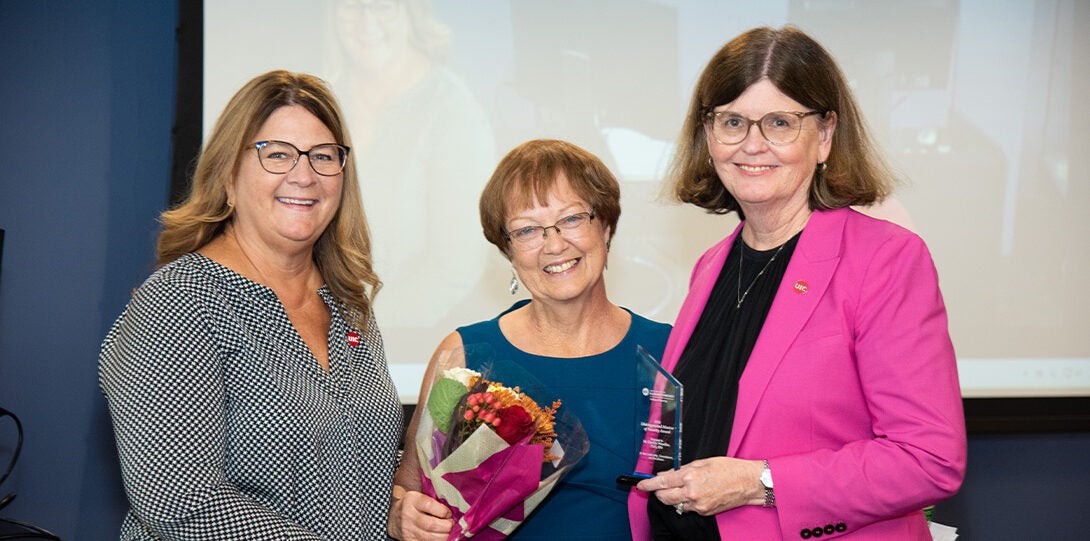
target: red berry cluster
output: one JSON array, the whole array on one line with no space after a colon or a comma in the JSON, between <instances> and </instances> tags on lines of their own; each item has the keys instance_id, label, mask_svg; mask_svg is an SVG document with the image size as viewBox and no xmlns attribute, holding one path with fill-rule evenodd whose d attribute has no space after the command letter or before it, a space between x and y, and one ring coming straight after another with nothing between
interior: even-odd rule
<instances>
[{"instance_id":1,"label":"red berry cluster","mask_svg":"<svg viewBox=\"0 0 1090 541\"><path fill-rule=\"evenodd\" d=\"M467 395L466 402L467 406L464 415L465 421L471 421L478 420L486 424L496 427L500 426L502 419L499 413L500 406L499 402L491 392L480 392Z\"/></svg>"}]
</instances>

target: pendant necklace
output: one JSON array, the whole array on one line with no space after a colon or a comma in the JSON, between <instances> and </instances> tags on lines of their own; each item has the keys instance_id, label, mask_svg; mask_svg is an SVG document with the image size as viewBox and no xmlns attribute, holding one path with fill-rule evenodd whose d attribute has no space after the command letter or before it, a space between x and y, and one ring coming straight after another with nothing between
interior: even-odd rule
<instances>
[{"instance_id":1,"label":"pendant necklace","mask_svg":"<svg viewBox=\"0 0 1090 541\"><path fill-rule=\"evenodd\" d=\"M739 238L742 243L739 247L739 261L737 291L737 303L735 308L739 309L748 294L757 281L769 267L786 245L786 242L779 247L771 258L759 272L743 293L741 289L743 262L745 247L745 243Z\"/></svg>"}]
</instances>

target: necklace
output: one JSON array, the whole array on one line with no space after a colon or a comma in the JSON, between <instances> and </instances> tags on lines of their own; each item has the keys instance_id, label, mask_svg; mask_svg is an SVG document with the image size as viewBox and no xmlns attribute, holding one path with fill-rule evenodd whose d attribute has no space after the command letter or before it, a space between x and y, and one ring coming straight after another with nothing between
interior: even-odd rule
<instances>
[{"instance_id":1,"label":"necklace","mask_svg":"<svg viewBox=\"0 0 1090 541\"><path fill-rule=\"evenodd\" d=\"M232 227L230 234L238 250L243 256L251 269L259 280L250 280L272 291L286 312L290 311L293 312L300 311L308 307L316 298L320 299L320 296L316 294L304 294L302 302L296 306L289 308L281 296L273 286L273 282L260 270L243 247L236 233Z\"/></svg>"},{"instance_id":2,"label":"necklace","mask_svg":"<svg viewBox=\"0 0 1090 541\"><path fill-rule=\"evenodd\" d=\"M742 266L745 248L745 243L741 240L742 244L739 247L739 260L736 309L739 309L748 294L757 281L765 272L787 244L787 243L782 244L776 251L772 257L759 272L743 293L741 288L742 276Z\"/></svg>"}]
</instances>

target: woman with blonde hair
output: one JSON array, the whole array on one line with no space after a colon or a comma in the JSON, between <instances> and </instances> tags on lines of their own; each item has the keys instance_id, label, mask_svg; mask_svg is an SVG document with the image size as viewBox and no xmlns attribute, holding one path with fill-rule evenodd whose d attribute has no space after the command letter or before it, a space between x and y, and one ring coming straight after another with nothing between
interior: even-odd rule
<instances>
[{"instance_id":1,"label":"woman with blonde hair","mask_svg":"<svg viewBox=\"0 0 1090 541\"><path fill-rule=\"evenodd\" d=\"M383 539L401 428L401 408L387 368L382 341L370 307L381 283L372 269L369 235L350 153L350 142L339 106L324 81L309 75L274 70L250 80L228 103L201 153L187 201L162 215L158 270L139 287L103 342L99 363L100 383L113 421L125 488L131 505L122 527L122 539Z\"/></svg>"}]
</instances>

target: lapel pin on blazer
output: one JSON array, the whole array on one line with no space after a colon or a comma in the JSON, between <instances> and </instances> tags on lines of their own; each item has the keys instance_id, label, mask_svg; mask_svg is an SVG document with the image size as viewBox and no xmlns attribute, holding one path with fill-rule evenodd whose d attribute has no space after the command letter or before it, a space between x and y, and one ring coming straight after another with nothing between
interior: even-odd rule
<instances>
[{"instance_id":1,"label":"lapel pin on blazer","mask_svg":"<svg viewBox=\"0 0 1090 541\"><path fill-rule=\"evenodd\" d=\"M809 286L807 282L802 280L799 280L794 283L793 288L794 292L798 294L805 294L808 290Z\"/></svg>"}]
</instances>

